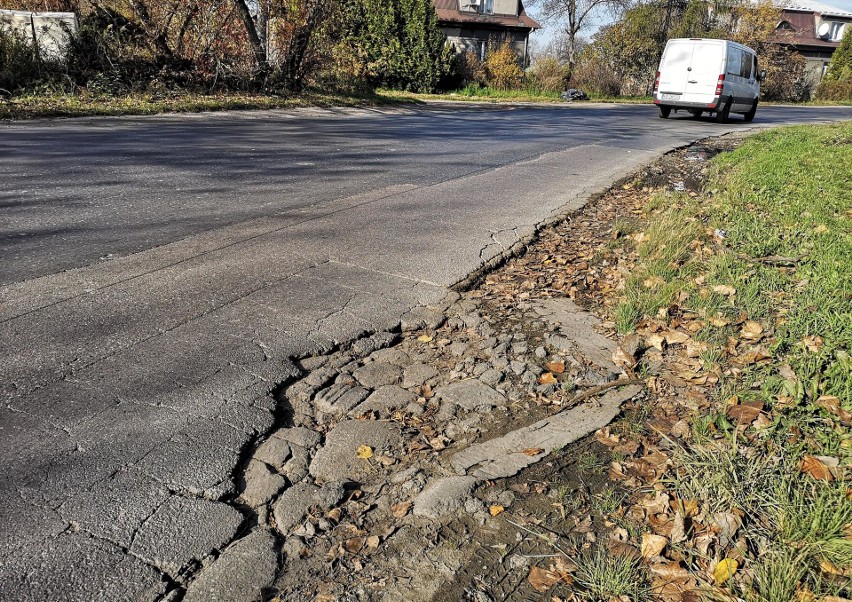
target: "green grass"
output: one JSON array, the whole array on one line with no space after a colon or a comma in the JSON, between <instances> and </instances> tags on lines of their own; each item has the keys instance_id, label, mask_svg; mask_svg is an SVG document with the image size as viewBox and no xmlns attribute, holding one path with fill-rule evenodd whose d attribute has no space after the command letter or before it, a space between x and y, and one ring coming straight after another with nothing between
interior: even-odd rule
<instances>
[{"instance_id":1,"label":"green grass","mask_svg":"<svg viewBox=\"0 0 852 602\"><path fill-rule=\"evenodd\" d=\"M747 139L738 149L713 159L707 194L695 198L669 193L656 195L646 208L644 238L637 246L639 259L612 317L621 333L634 329L643 317L656 317L659 309L674 306L707 322L693 337L708 345L698 356L705 369L720 369L721 380L714 392L718 407L691 418L692 442L676 453L668 487L677 498L698 500L706 512L736 512L742 519L742 534L749 544L746 565L755 579L736 584L740 597L751 602L776 602L793 599L804 588L818 595L852 596L851 580L836 573L852 570L852 503L846 485L816 480L798 469L802 455L834 456L847 471L852 464L852 435L848 426L817 403L821 396L836 396L842 409L852 412L852 121L828 126L800 126L767 131ZM731 368L730 341L743 343L739 325L745 319L759 322L766 336L759 343L770 356L768 363ZM773 421L765 428L739 430L726 418L724 400L731 396L763 402ZM738 350L741 355L758 344L745 341Z\"/></svg>"},{"instance_id":2,"label":"green grass","mask_svg":"<svg viewBox=\"0 0 852 602\"><path fill-rule=\"evenodd\" d=\"M478 102L509 102L539 102L554 103L561 102L561 92L547 91L531 87L508 90L503 90L471 84L463 88L442 93L432 94L424 94L386 90L379 90L380 94L402 99L422 101L448 100ZM608 96L589 94L589 100L594 102L646 104L651 102L651 97Z\"/></svg>"},{"instance_id":3,"label":"green grass","mask_svg":"<svg viewBox=\"0 0 852 602\"><path fill-rule=\"evenodd\" d=\"M639 248L640 264L628 280L622 301L613 314L619 331L628 332L642 316L653 316L681 295L680 306L707 319L718 316L732 318L742 312L774 332L773 355L790 363L803 385L795 391L797 403L823 395L837 395L846 409L852 410L852 193L852 122L832 126L786 128L758 134L733 153L720 155L714 162L712 187L719 193L701 200L673 194L658 195L648 213L651 223ZM770 367L753 372L751 381L742 383L747 392L757 380L765 384L761 395L768 404L782 392L783 384ZM718 344L736 332L730 327L709 327L697 337ZM771 264L772 257L792 258L797 264L794 271ZM808 350L802 342L806 336L821 336L822 346L818 351ZM731 286L737 291L733 297L714 292L715 286ZM727 232L721 244L712 238L713 231ZM704 276L704 284L696 284L697 276Z\"/></svg>"},{"instance_id":4,"label":"green grass","mask_svg":"<svg viewBox=\"0 0 852 602\"><path fill-rule=\"evenodd\" d=\"M602 601L606 602L624 595L632 602L640 602L649 598L651 591L642 567L637 559L626 556L615 555L603 548L599 547L593 550L582 553L579 559L578 568L574 576L576 584L581 588L580 593L584 599L592 601Z\"/></svg>"},{"instance_id":5,"label":"green grass","mask_svg":"<svg viewBox=\"0 0 852 602\"><path fill-rule=\"evenodd\" d=\"M35 93L19 95L7 102L0 101L0 119L28 119L54 117L143 115L173 112L188 113L233 110L262 110L304 107L362 106L416 102L418 99L378 93L361 95L315 92L308 92L295 96L282 96L232 93L209 95L178 93L171 95L132 94L124 96L106 96L83 94L49 94Z\"/></svg>"}]
</instances>

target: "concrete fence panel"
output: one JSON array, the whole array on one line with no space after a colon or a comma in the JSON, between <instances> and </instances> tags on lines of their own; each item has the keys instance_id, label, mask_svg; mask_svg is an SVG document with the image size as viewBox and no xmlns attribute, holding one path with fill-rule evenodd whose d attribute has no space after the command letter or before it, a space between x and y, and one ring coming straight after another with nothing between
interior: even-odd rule
<instances>
[{"instance_id":1,"label":"concrete fence panel","mask_svg":"<svg viewBox=\"0 0 852 602\"><path fill-rule=\"evenodd\" d=\"M75 13L50 12L33 13L22 11L0 10L0 30L17 35L23 39L32 42L38 50L40 57L47 60L56 59L61 59L65 57L72 38L78 30L78 21Z\"/></svg>"}]
</instances>

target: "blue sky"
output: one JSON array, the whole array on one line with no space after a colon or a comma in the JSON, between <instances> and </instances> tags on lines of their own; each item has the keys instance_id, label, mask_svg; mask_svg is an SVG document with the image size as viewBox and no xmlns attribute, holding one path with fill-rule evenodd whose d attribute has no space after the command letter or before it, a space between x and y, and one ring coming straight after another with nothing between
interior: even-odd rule
<instances>
[{"instance_id":1,"label":"blue sky","mask_svg":"<svg viewBox=\"0 0 852 602\"><path fill-rule=\"evenodd\" d=\"M839 8L850 11L852 11L852 0L831 0L829 1L823 1L822 3Z\"/></svg>"},{"instance_id":2,"label":"blue sky","mask_svg":"<svg viewBox=\"0 0 852 602\"><path fill-rule=\"evenodd\" d=\"M555 26L551 24L544 24L543 29L535 33L531 39L538 45L540 50L546 45L555 33ZM852 11L852 0L816 0L822 4L848 11ZM591 37L600 25L606 24L606 20L601 20L593 25L596 25L583 33L584 37ZM535 7L531 7L528 11L533 18L537 18Z\"/></svg>"}]
</instances>

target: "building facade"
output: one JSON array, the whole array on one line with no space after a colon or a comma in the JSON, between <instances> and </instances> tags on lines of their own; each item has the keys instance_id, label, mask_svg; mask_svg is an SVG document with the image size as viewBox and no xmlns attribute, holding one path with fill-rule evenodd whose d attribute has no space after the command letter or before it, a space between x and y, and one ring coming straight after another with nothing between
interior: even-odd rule
<instances>
[{"instance_id":1,"label":"building facade","mask_svg":"<svg viewBox=\"0 0 852 602\"><path fill-rule=\"evenodd\" d=\"M852 30L852 12L809 0L788 0L781 3L781 19L777 27L779 41L789 45L806 59L806 73L809 79L815 83L819 82L825 73L834 52L838 47L843 36L847 31Z\"/></svg>"},{"instance_id":2,"label":"building facade","mask_svg":"<svg viewBox=\"0 0 852 602\"><path fill-rule=\"evenodd\" d=\"M530 32L540 28L539 24L527 15L522 0L434 0L436 10L440 27L450 43L454 45L458 52L472 51L484 60L489 48L506 40L511 43L525 65L528 61L528 44Z\"/></svg>"}]
</instances>

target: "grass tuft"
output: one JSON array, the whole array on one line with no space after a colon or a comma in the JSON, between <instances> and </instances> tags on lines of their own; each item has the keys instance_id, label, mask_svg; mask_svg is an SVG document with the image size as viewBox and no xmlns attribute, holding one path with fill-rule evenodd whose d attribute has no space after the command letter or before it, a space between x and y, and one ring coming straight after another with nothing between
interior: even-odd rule
<instances>
[{"instance_id":1,"label":"grass tuft","mask_svg":"<svg viewBox=\"0 0 852 602\"><path fill-rule=\"evenodd\" d=\"M585 551L580 557L577 570L574 576L576 584L580 587L584 598L591 601L607 601L624 595L632 602L640 602L650 598L650 590L645 573L637 559L621 555L615 555L599 547L593 550Z\"/></svg>"}]
</instances>

